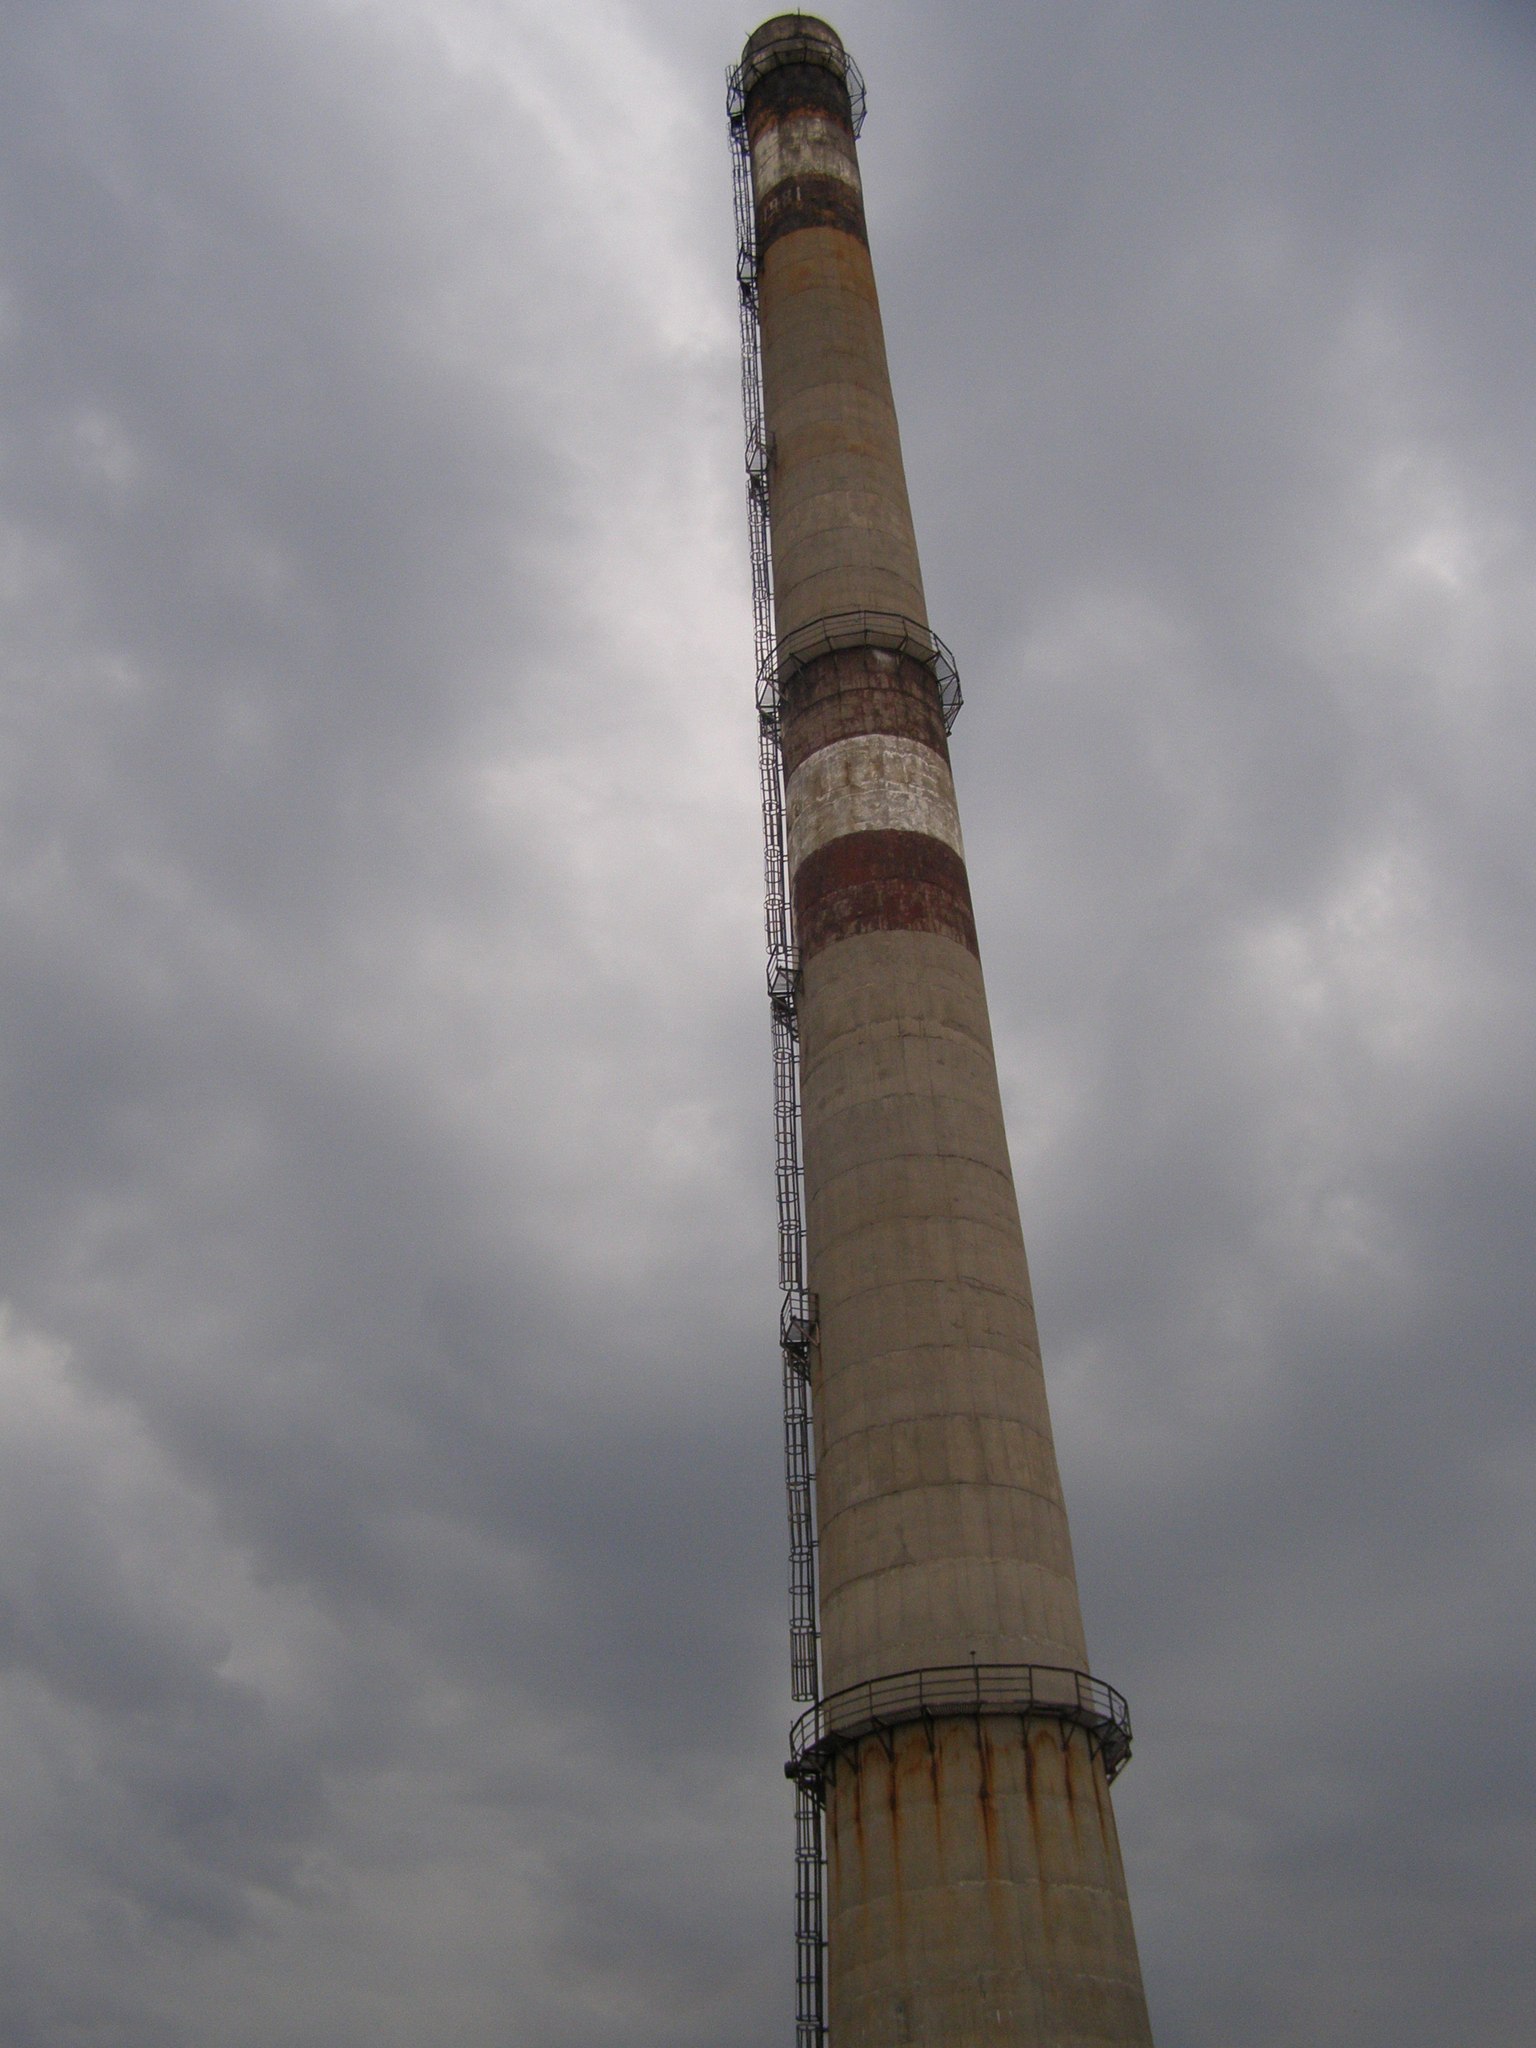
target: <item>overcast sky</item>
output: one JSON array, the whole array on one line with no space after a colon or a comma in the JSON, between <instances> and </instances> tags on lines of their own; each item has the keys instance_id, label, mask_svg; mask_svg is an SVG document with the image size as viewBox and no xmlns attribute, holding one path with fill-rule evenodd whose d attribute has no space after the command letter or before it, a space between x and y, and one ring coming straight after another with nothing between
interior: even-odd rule
<instances>
[{"instance_id":1,"label":"overcast sky","mask_svg":"<svg viewBox=\"0 0 1536 2048\"><path fill-rule=\"evenodd\" d=\"M769 1074L724 72L755 17L710 0L0 0L0 1119L0 2045L32 2048L790 2048L791 1842ZM1139 1740L1117 1800L1159 2048L1526 2048L1536 1993L1533 911L1536 606L1536 16L1525 0L851 0L834 15L868 76L867 201L932 614L965 678L956 771L1095 1669L1129 1695Z\"/></svg>"}]
</instances>

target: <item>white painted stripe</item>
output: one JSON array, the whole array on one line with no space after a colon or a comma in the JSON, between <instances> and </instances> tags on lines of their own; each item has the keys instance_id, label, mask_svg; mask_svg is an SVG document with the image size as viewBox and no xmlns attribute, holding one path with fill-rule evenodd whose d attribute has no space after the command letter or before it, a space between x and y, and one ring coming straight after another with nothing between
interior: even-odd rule
<instances>
[{"instance_id":1,"label":"white painted stripe","mask_svg":"<svg viewBox=\"0 0 1536 2048\"><path fill-rule=\"evenodd\" d=\"M790 776L785 790L788 857L792 873L816 849L849 833L870 830L904 830L925 833L942 841L964 858L952 777L948 766L930 746L908 738L876 734L838 740L810 755Z\"/></svg>"},{"instance_id":2,"label":"white painted stripe","mask_svg":"<svg viewBox=\"0 0 1536 2048\"><path fill-rule=\"evenodd\" d=\"M808 110L798 112L792 121L767 123L752 144L755 189L762 194L788 177L814 175L833 177L858 190L860 186L858 167L846 126L819 112Z\"/></svg>"}]
</instances>

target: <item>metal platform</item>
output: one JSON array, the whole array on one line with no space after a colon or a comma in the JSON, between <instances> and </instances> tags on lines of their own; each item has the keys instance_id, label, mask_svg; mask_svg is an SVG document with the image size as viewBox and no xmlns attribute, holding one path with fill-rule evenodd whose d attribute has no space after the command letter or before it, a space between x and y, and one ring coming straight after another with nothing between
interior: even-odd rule
<instances>
[{"instance_id":1,"label":"metal platform","mask_svg":"<svg viewBox=\"0 0 1536 2048\"><path fill-rule=\"evenodd\" d=\"M1052 1721L1084 1730L1104 1762L1106 1778L1112 1781L1130 1757L1132 1734L1127 1701L1111 1685L1077 1670L1037 1665L971 1663L902 1672L857 1684L819 1701L793 1725L786 1776L821 1788L836 1758L871 1736L891 1737L898 1728L947 1719L997 1717Z\"/></svg>"},{"instance_id":2,"label":"metal platform","mask_svg":"<svg viewBox=\"0 0 1536 2048\"><path fill-rule=\"evenodd\" d=\"M757 702L761 718L777 721L783 689L816 658L831 652L868 646L914 659L933 672L946 733L952 731L963 701L958 672L949 649L930 628L901 614L859 609L820 617L777 640L758 666Z\"/></svg>"}]
</instances>

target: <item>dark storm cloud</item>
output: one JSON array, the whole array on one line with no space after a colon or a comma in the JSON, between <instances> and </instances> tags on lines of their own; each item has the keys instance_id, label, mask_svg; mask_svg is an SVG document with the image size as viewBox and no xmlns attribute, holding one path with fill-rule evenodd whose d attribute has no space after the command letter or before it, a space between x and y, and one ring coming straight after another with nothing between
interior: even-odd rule
<instances>
[{"instance_id":1,"label":"dark storm cloud","mask_svg":"<svg viewBox=\"0 0 1536 2048\"><path fill-rule=\"evenodd\" d=\"M935 618L961 617L972 637L958 771L1090 1623L1099 1660L1130 1689L1143 1742L1120 1802L1160 2041L1520 2039L1529 2009L1530 1812L1505 1759L1531 1736L1530 1052L1531 269L1517 224L1532 200L1528 62L1491 28L1436 9L1122 9L1032 12L985 68L953 55L937 89L971 115L956 133L896 117L882 139L899 193L879 255ZM982 256L963 224L978 199L1006 223ZM967 309L934 347L933 307Z\"/></svg>"},{"instance_id":2,"label":"dark storm cloud","mask_svg":"<svg viewBox=\"0 0 1536 2048\"><path fill-rule=\"evenodd\" d=\"M509 2009L548 2042L718 2033L706 1952L754 1982L772 1850L779 1515L772 1463L730 1449L772 1435L772 1380L718 1369L760 1348L756 1246L764 1133L727 1096L720 1016L757 1051L750 760L669 790L668 759L692 767L674 613L627 529L687 487L628 410L675 411L696 343L665 301L627 344L582 333L636 290L614 257L596 282L546 153L581 40L507 81L502 25L320 10L60 9L10 20L4 241L8 714L6 1222L17 1394L48 1402L45 1459L16 1414L3 1572L7 1835L33 1882L13 1885L4 2031L11 2040L500 2039ZM723 927L741 972L660 1039L677 980ZM676 940L664 898L724 829L740 879L694 886L694 932ZM735 537L705 498L703 556L735 570ZM689 1865L647 1906L642 1873ZM603 463L639 479L610 510ZM768 1768L724 1773L746 1742Z\"/></svg>"},{"instance_id":3,"label":"dark storm cloud","mask_svg":"<svg viewBox=\"0 0 1536 2048\"><path fill-rule=\"evenodd\" d=\"M19 2045L669 2044L783 2041L791 2007L771 1201L722 71L749 23L712 6L86 5L69 0L0 23L0 571L5 687L0 1423L0 2032ZM967 673L956 763L1096 1658L1132 1698L1142 1741L1118 1799L1162 2048L1522 2039L1532 1827L1512 1766L1530 1736L1530 457L1530 41L1515 10L1349 7L858 8L840 20L871 79L869 202L933 613Z\"/></svg>"}]
</instances>

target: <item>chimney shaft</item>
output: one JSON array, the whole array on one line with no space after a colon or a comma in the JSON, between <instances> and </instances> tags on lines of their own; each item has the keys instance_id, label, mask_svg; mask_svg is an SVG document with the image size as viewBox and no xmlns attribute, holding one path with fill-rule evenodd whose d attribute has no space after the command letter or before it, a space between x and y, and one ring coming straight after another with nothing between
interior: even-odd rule
<instances>
[{"instance_id":1,"label":"chimney shaft","mask_svg":"<svg viewBox=\"0 0 1536 2048\"><path fill-rule=\"evenodd\" d=\"M828 1876L827 2009L831 2047L1151 2048L1107 1780L1129 1748L1122 1701L1087 1675L1086 1649L1003 1120L953 782L868 245L844 46L813 16L766 21L745 45L740 80L754 207L786 834L795 938L809 1281L820 1317L812 1359L823 1699L802 1741L824 1797Z\"/></svg>"}]
</instances>

